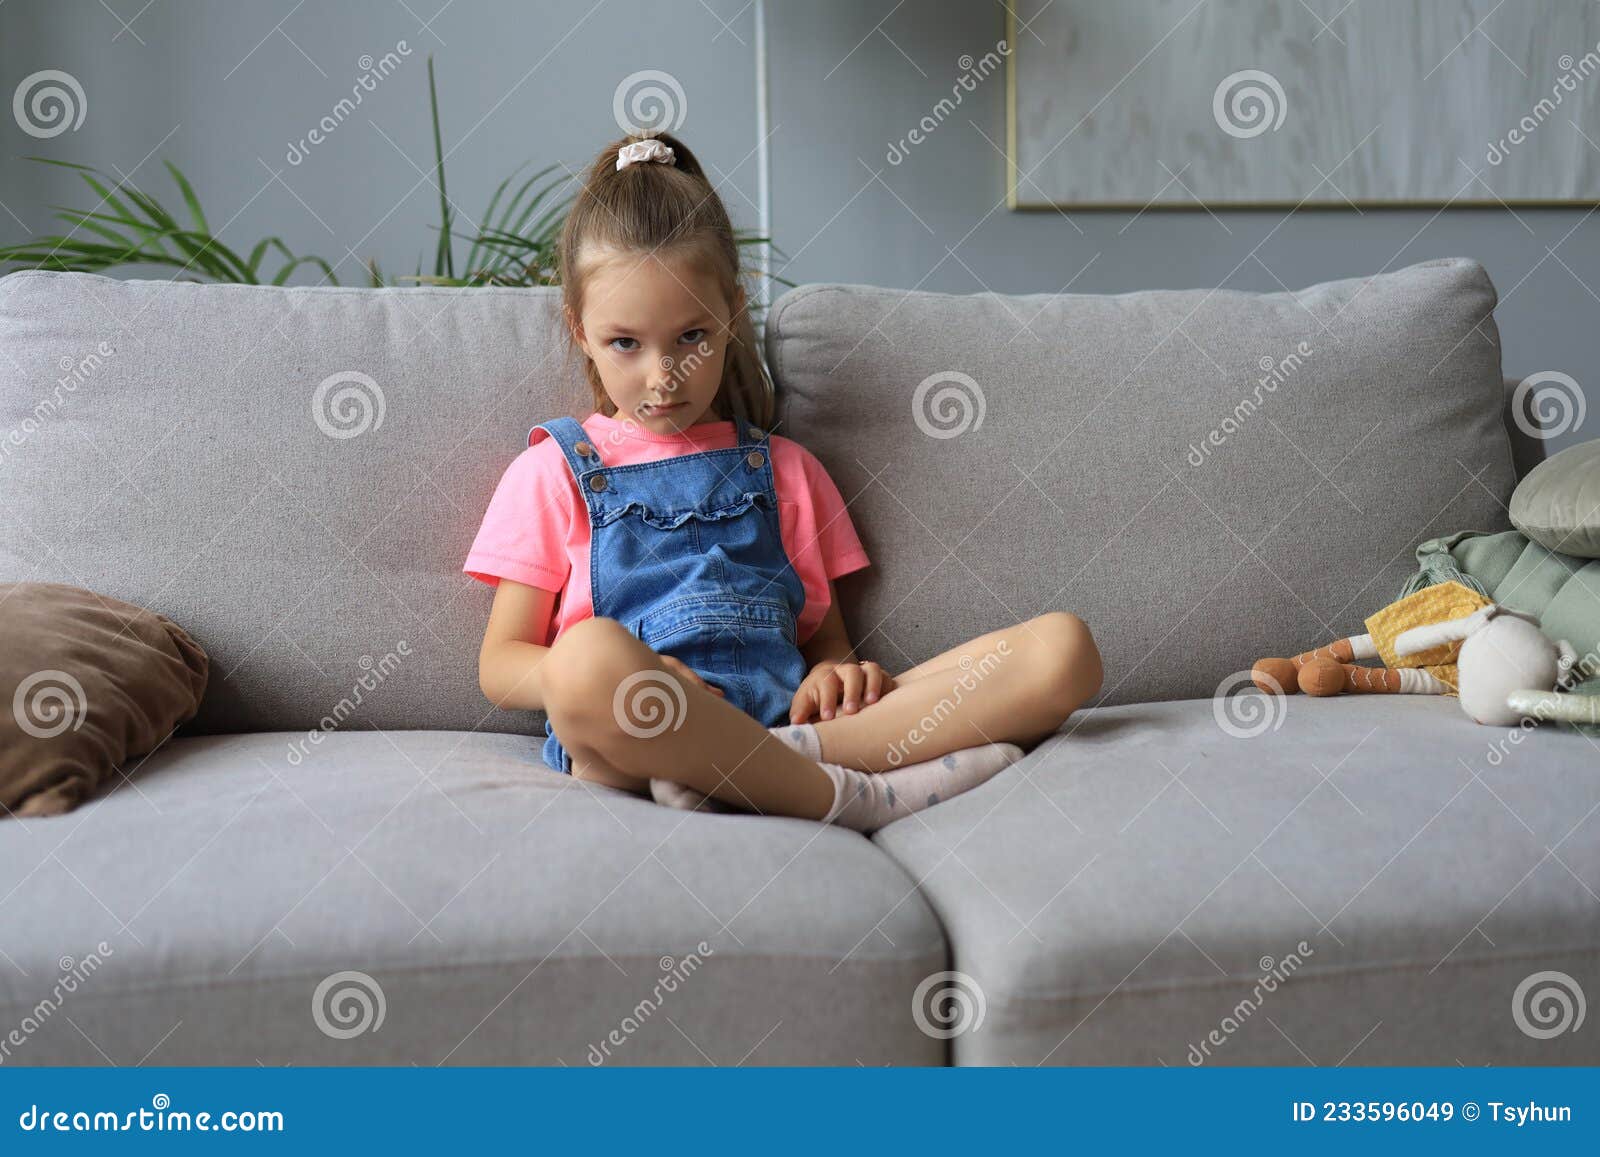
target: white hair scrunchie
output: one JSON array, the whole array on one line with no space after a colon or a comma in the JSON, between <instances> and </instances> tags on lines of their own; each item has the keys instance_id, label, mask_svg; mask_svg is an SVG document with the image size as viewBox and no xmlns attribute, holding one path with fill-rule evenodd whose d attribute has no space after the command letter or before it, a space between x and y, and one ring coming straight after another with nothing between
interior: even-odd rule
<instances>
[{"instance_id":1,"label":"white hair scrunchie","mask_svg":"<svg viewBox=\"0 0 1600 1157\"><path fill-rule=\"evenodd\" d=\"M619 149L616 162L618 172L633 162L656 161L669 164L674 161L675 153L671 147L654 138L650 138L625 145Z\"/></svg>"}]
</instances>

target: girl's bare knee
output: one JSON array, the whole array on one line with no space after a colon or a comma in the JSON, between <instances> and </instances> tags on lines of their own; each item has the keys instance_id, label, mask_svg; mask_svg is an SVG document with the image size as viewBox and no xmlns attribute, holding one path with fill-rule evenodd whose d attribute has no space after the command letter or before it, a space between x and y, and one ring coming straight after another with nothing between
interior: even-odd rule
<instances>
[{"instance_id":1,"label":"girl's bare knee","mask_svg":"<svg viewBox=\"0 0 1600 1157\"><path fill-rule=\"evenodd\" d=\"M626 646L630 640L637 646L639 642L620 621L611 617L595 616L578 622L562 632L550 649L551 657L560 654L565 662L572 662L585 655Z\"/></svg>"},{"instance_id":2,"label":"girl's bare knee","mask_svg":"<svg viewBox=\"0 0 1600 1157\"><path fill-rule=\"evenodd\" d=\"M1042 697L1064 720L1077 708L1097 695L1103 683L1103 664L1095 641L1086 623L1071 612L1054 611L1029 620L1030 636L1035 640L1034 659L1038 665L1037 686Z\"/></svg>"},{"instance_id":3,"label":"girl's bare knee","mask_svg":"<svg viewBox=\"0 0 1600 1157\"><path fill-rule=\"evenodd\" d=\"M576 623L557 639L545 661L552 675L542 689L545 709L559 730L562 724L587 728L616 723L612 702L616 689L628 674L640 669L639 642L617 619L593 618Z\"/></svg>"}]
</instances>

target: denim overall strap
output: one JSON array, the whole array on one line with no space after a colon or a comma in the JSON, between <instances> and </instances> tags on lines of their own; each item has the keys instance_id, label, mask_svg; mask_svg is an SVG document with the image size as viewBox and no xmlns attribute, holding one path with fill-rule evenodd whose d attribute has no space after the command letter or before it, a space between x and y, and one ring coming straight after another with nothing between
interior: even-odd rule
<instances>
[{"instance_id":1,"label":"denim overall strap","mask_svg":"<svg viewBox=\"0 0 1600 1157\"><path fill-rule=\"evenodd\" d=\"M592 519L593 507L587 476L600 470L603 464L581 423L570 417L562 417L539 423L530 429L529 438L531 443L533 430L543 428L561 449ZM540 750L545 764L566 774L571 772L571 760L557 738L547 716L545 727L546 738ZM580 447L588 452L581 452Z\"/></svg>"},{"instance_id":2,"label":"denim overall strap","mask_svg":"<svg viewBox=\"0 0 1600 1157\"><path fill-rule=\"evenodd\" d=\"M735 415L734 420L737 439L736 448L744 453L735 460L737 464L734 468L742 476L750 479L750 484L762 490L767 498L771 509L777 510L777 495L775 479L772 467L770 447L766 440L767 432L753 425L741 416Z\"/></svg>"},{"instance_id":3,"label":"denim overall strap","mask_svg":"<svg viewBox=\"0 0 1600 1157\"><path fill-rule=\"evenodd\" d=\"M603 464L587 433L576 419L569 417L561 417L537 424L533 429L543 428L561 448L580 490L587 500L588 492L586 475L603 468Z\"/></svg>"}]
</instances>

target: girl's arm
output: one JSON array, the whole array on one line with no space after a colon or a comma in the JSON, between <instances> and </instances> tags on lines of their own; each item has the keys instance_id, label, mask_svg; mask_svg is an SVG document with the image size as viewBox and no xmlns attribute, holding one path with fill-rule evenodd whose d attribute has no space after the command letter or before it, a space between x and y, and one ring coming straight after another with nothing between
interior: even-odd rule
<instances>
[{"instance_id":1,"label":"girl's arm","mask_svg":"<svg viewBox=\"0 0 1600 1157\"><path fill-rule=\"evenodd\" d=\"M829 583L830 603L829 608L817 629L800 649L811 669L824 662L854 662L854 649L849 639L840 611L836 588L830 578Z\"/></svg>"},{"instance_id":2,"label":"girl's arm","mask_svg":"<svg viewBox=\"0 0 1600 1157\"><path fill-rule=\"evenodd\" d=\"M876 663L858 661L844 626L834 585L830 579L830 606L818 628L800 649L811 670L793 696L789 721L796 724L807 722L815 715L821 719L833 718L838 704L847 715L885 695L897 685L893 677Z\"/></svg>"},{"instance_id":3,"label":"girl's arm","mask_svg":"<svg viewBox=\"0 0 1600 1157\"><path fill-rule=\"evenodd\" d=\"M491 702L503 709L544 710L540 669L551 648L533 641L546 639L556 598L555 592L502 578L498 583L479 657L479 687Z\"/></svg>"}]
</instances>

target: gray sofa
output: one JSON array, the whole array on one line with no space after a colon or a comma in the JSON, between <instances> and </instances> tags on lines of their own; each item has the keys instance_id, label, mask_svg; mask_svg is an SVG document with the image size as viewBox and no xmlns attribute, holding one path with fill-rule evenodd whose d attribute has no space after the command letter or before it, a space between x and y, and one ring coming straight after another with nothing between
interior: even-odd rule
<instances>
[{"instance_id":1,"label":"gray sofa","mask_svg":"<svg viewBox=\"0 0 1600 1157\"><path fill-rule=\"evenodd\" d=\"M1448 698L1265 699L1237 691L1252 661L1346 635L1399 592L1421 540L1460 529L1504 529L1510 491L1539 449L1506 414L1492 284L1476 262L1453 258L1290 293L1165 291L1118 295L957 296L853 286L802 286L775 303L766 334L785 433L816 451L840 485L875 566L840 581L845 619L864 654L897 671L976 634L1056 608L1076 611L1095 629L1107 667L1101 699L986 785L872 836L789 818L684 813L548 771L538 759L542 716L491 710L476 686L476 654L492 592L459 570L490 493L535 420L584 412L577 368L560 343L552 291L226 287L27 272L0 278L0 580L70 582L163 611L209 649L213 674L202 713L101 797L59 818L0 821L0 1038L20 1025L4 1064L1568 1064L1600 1061L1594 1032L1540 1033L1542 972L1600 991L1600 784L1594 743L1571 732L1479 728Z\"/></svg>"}]
</instances>

